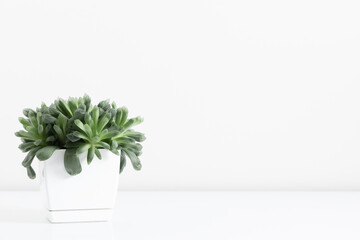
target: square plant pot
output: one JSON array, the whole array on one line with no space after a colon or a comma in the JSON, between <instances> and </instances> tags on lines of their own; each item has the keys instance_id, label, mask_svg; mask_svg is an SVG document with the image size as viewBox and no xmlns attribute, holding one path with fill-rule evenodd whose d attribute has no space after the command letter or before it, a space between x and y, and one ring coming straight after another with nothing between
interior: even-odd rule
<instances>
[{"instance_id":1,"label":"square plant pot","mask_svg":"<svg viewBox=\"0 0 360 240\"><path fill-rule=\"evenodd\" d=\"M55 150L51 158L45 161L40 161L41 181L41 190L44 197L49 221L54 223L67 222L76 222L107 221L111 220L112 212L114 206L117 193L120 161L119 157L108 150L101 149L102 161L95 157L89 166L86 159L87 153L83 153L78 157L82 166L82 171L79 175L72 176L67 173L64 166L64 157L65 149Z\"/></svg>"}]
</instances>

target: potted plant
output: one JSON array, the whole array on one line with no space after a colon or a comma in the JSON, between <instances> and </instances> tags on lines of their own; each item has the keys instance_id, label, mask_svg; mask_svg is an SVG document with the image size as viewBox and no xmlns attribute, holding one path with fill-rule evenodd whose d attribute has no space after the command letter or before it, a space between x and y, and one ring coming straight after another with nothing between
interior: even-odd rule
<instances>
[{"instance_id":1,"label":"potted plant","mask_svg":"<svg viewBox=\"0 0 360 240\"><path fill-rule=\"evenodd\" d=\"M15 133L16 136L21 138L22 142L18 147L24 152L28 152L22 164L27 170L27 176L33 180L36 176L32 163L35 156L40 162L41 188L44 194L48 211L48 219L53 222L100 221L105 221L110 219L116 196L118 183L118 176L123 170L126 164L126 158L129 158L135 170L141 170L141 164L138 158L141 154L142 146L139 142L145 141L145 135L131 129L143 121L142 117L128 118L128 111L126 107L117 108L115 103L110 104L108 100L93 105L89 96L85 95L79 98L58 99L50 105L43 104L35 110L26 108L23 112L25 116L18 119L25 129Z\"/></svg>"}]
</instances>

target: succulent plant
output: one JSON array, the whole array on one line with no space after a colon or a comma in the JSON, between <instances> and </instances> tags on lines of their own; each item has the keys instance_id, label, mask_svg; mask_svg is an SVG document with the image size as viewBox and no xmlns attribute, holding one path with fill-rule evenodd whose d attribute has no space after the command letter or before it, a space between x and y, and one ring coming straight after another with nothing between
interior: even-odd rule
<instances>
[{"instance_id":1,"label":"succulent plant","mask_svg":"<svg viewBox=\"0 0 360 240\"><path fill-rule=\"evenodd\" d=\"M71 175L79 174L82 170L79 158L80 154L87 152L87 163L90 164L96 155L98 159L102 158L99 149L107 149L120 157L120 166L119 173L121 173L126 165L126 159L129 158L135 170L141 170L141 164L139 158L143 146L139 143L146 139L144 135L131 129L143 121L142 117L128 118L128 111L126 107L117 108L115 103L110 104L108 100L102 101L96 105L92 105L90 97L84 94L84 97L76 98L70 98L66 100L59 98L54 103L49 106L43 103L36 111L28 108L23 111L25 117L20 117L19 120L25 129L15 133L16 136L21 138L22 143L18 147L24 152L28 152L22 164L26 168L29 178L34 179L36 176L35 172L31 165L35 156L41 161L48 160L56 149L65 149L64 164L66 171Z\"/></svg>"}]
</instances>

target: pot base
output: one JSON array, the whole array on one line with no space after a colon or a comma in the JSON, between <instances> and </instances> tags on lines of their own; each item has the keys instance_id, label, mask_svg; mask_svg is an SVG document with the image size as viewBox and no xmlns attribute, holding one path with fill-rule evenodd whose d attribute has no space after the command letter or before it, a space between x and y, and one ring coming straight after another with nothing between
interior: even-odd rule
<instances>
[{"instance_id":1,"label":"pot base","mask_svg":"<svg viewBox=\"0 0 360 240\"><path fill-rule=\"evenodd\" d=\"M48 210L47 213L47 217L50 222L55 223L59 223L80 222L88 222L107 221L111 220L112 213L112 209L81 209L79 210Z\"/></svg>"}]
</instances>

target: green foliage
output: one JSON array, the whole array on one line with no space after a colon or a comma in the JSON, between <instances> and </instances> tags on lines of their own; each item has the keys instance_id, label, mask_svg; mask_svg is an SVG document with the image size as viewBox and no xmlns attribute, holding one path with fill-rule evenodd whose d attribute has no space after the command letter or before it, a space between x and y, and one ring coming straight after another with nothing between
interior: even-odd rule
<instances>
[{"instance_id":1,"label":"green foliage","mask_svg":"<svg viewBox=\"0 0 360 240\"><path fill-rule=\"evenodd\" d=\"M56 149L66 149L64 159L64 165L67 172L71 175L75 175L80 173L82 169L79 159L79 155L83 153L87 153L87 163L90 164L93 160L95 156L100 160L102 157L99 149L107 149L120 157L120 166L119 173L122 172L126 164L126 158L129 158L135 170L141 170L141 164L139 158L143 146L139 143L146 139L144 135L131 129L143 121L142 117L128 118L128 109L124 107L117 108L115 103L110 104L108 100L102 101L96 105L92 105L90 97L84 94L84 97L76 98L70 98L66 100L59 98L54 103L49 106L42 104L36 111L28 108L23 111L24 117L20 117L19 121L23 126L24 130L20 130L14 134L21 139L22 143L18 147L24 152L28 152L22 164L27 170L29 178L34 179L36 175L31 165L35 156L41 161L48 160Z\"/></svg>"}]
</instances>

